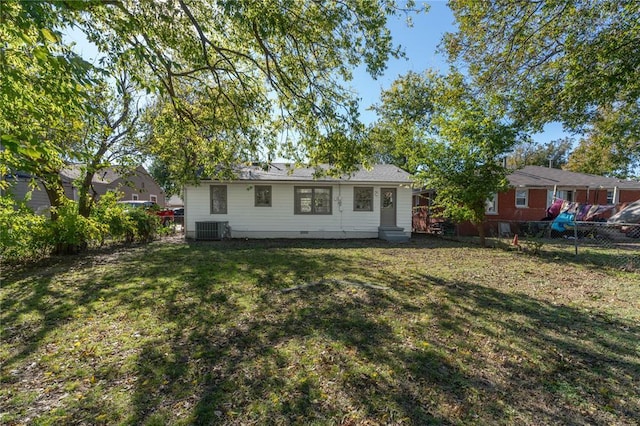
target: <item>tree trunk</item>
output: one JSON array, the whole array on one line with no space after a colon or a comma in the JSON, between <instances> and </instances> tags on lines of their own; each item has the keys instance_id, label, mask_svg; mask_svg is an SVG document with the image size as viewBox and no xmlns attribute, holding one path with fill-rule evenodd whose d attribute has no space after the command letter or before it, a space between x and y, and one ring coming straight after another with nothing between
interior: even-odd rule
<instances>
[{"instance_id":1,"label":"tree trunk","mask_svg":"<svg viewBox=\"0 0 640 426\"><path fill-rule=\"evenodd\" d=\"M59 216L57 209L63 205L65 196L61 178L59 174L55 175L49 176L44 180L41 181L44 188L48 196L51 207L50 212L52 221L57 221Z\"/></svg>"},{"instance_id":2,"label":"tree trunk","mask_svg":"<svg viewBox=\"0 0 640 426\"><path fill-rule=\"evenodd\" d=\"M93 201L93 197L90 196L89 192L91 189L91 184L94 174L87 171L79 189L78 194L78 204L79 214L84 217L88 218L91 212Z\"/></svg>"},{"instance_id":3,"label":"tree trunk","mask_svg":"<svg viewBox=\"0 0 640 426\"><path fill-rule=\"evenodd\" d=\"M484 248L486 247L486 237L485 233L484 224L482 221L481 223L477 224L478 233L479 237L479 242L481 247Z\"/></svg>"}]
</instances>

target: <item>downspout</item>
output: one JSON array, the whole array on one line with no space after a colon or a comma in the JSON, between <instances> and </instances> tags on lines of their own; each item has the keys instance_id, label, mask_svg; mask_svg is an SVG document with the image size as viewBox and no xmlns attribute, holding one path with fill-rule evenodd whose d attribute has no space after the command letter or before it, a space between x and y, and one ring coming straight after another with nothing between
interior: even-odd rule
<instances>
[{"instance_id":1,"label":"downspout","mask_svg":"<svg viewBox=\"0 0 640 426\"><path fill-rule=\"evenodd\" d=\"M337 201L340 214L340 229L344 235L346 232L343 227L343 215L342 200L341 191L342 183L338 181L338 197Z\"/></svg>"},{"instance_id":2,"label":"downspout","mask_svg":"<svg viewBox=\"0 0 640 426\"><path fill-rule=\"evenodd\" d=\"M183 185L182 189L183 209L183 233L185 240L187 237L187 221L188 223L187 216L187 211L188 211L186 207L187 205L187 196L186 185Z\"/></svg>"}]
</instances>

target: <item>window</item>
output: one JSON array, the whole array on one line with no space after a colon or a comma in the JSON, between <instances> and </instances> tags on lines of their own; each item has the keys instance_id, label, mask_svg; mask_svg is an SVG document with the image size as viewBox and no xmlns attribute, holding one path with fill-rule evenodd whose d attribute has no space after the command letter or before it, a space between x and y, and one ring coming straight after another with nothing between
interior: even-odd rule
<instances>
[{"instance_id":1,"label":"window","mask_svg":"<svg viewBox=\"0 0 640 426\"><path fill-rule=\"evenodd\" d=\"M354 187L354 211L373 211L373 187Z\"/></svg>"},{"instance_id":2,"label":"window","mask_svg":"<svg viewBox=\"0 0 640 426\"><path fill-rule=\"evenodd\" d=\"M150 195L150 201L154 203L157 203L157 196L155 195Z\"/></svg>"},{"instance_id":3,"label":"window","mask_svg":"<svg viewBox=\"0 0 640 426\"><path fill-rule=\"evenodd\" d=\"M607 204L615 204L614 197L614 191L612 190L607 190L607 194L606 201Z\"/></svg>"},{"instance_id":4,"label":"window","mask_svg":"<svg viewBox=\"0 0 640 426\"><path fill-rule=\"evenodd\" d=\"M227 185L210 185L210 214L227 214Z\"/></svg>"},{"instance_id":5,"label":"window","mask_svg":"<svg viewBox=\"0 0 640 426\"><path fill-rule=\"evenodd\" d=\"M263 185L257 185L254 187L255 197L255 207L271 207L272 203L272 191L271 186Z\"/></svg>"},{"instance_id":6,"label":"window","mask_svg":"<svg viewBox=\"0 0 640 426\"><path fill-rule=\"evenodd\" d=\"M498 212L498 195L494 193L493 197L486 200L486 206L485 213L488 214L497 214Z\"/></svg>"},{"instance_id":7,"label":"window","mask_svg":"<svg viewBox=\"0 0 640 426\"><path fill-rule=\"evenodd\" d=\"M132 199L133 201L137 201L139 198L138 199L138 194L132 194Z\"/></svg>"},{"instance_id":8,"label":"window","mask_svg":"<svg viewBox=\"0 0 640 426\"><path fill-rule=\"evenodd\" d=\"M332 187L294 187L294 214L314 214L316 215L327 214L332 214Z\"/></svg>"},{"instance_id":9,"label":"window","mask_svg":"<svg viewBox=\"0 0 640 426\"><path fill-rule=\"evenodd\" d=\"M524 189L525 190L516 190L515 201L515 206L518 207L528 207L528 190Z\"/></svg>"},{"instance_id":10,"label":"window","mask_svg":"<svg viewBox=\"0 0 640 426\"><path fill-rule=\"evenodd\" d=\"M557 190L556 193L556 199L563 199L561 200L572 202L573 200L573 191L567 190ZM548 190L547 195L547 207L550 207L553 203L554 200L553 195L553 190Z\"/></svg>"}]
</instances>

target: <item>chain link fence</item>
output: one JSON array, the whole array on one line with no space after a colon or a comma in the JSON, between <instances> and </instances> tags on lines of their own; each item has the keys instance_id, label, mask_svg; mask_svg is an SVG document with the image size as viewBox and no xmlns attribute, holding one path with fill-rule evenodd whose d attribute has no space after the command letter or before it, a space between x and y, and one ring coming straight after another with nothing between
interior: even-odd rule
<instances>
[{"instance_id":1,"label":"chain link fence","mask_svg":"<svg viewBox=\"0 0 640 426\"><path fill-rule=\"evenodd\" d=\"M537 255L558 259L572 260L629 271L640 272L640 224L596 222L570 222L560 223L549 221L537 221L517 222L501 221L489 223L487 235L488 243L498 247L510 248ZM443 226L434 233L446 238L451 238L468 241L469 237L460 237L455 225L451 224L450 230Z\"/></svg>"},{"instance_id":2,"label":"chain link fence","mask_svg":"<svg viewBox=\"0 0 640 426\"><path fill-rule=\"evenodd\" d=\"M496 229L497 237L509 239L512 246L538 254L547 254L555 256L574 256L585 262L632 271L640 271L640 224L613 224L605 222L567 222L563 223L547 221L538 222L498 222Z\"/></svg>"}]
</instances>

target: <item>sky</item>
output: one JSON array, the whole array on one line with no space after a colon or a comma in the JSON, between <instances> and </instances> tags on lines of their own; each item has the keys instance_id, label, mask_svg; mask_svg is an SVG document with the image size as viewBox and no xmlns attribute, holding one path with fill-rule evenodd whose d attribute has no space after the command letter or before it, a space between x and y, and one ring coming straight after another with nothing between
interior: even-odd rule
<instances>
[{"instance_id":1,"label":"sky","mask_svg":"<svg viewBox=\"0 0 640 426\"><path fill-rule=\"evenodd\" d=\"M408 27L403 17L392 17L388 22L388 26L395 44L402 46L407 57L403 59L390 59L384 75L376 80L372 79L364 69L358 69L354 74L354 79L350 84L361 99L360 107L361 119L366 125L376 120L376 114L368 109L371 105L378 103L380 94L383 89L388 89L397 77L412 71L420 73L430 68L445 74L449 66L443 53L438 53L437 49L445 32L454 32L456 28L454 17L445 0L415 2L419 4L425 3L430 7L426 13L412 14L413 27ZM571 135L564 132L560 123L551 123L544 127L544 132L531 135L536 142L544 143Z\"/></svg>"},{"instance_id":2,"label":"sky","mask_svg":"<svg viewBox=\"0 0 640 426\"><path fill-rule=\"evenodd\" d=\"M408 27L405 16L389 17L388 25L394 44L402 47L406 57L398 59L390 58L384 75L375 80L367 73L363 67L354 71L354 79L347 83L360 99L360 117L363 123L369 124L376 120L376 114L368 109L374 104L378 103L381 91L390 87L393 81L398 77L410 71L421 73L429 68L446 73L448 66L445 55L436 51L445 32L452 32L456 30L454 17L445 0L434 0L430 1L416 1L418 6L425 3L430 7L426 13L411 14L413 25ZM72 31L67 36L68 40L76 42L76 51L88 60L95 59L97 51L95 47L87 42L82 33L78 31ZM531 135L536 142L544 143L571 135L564 132L561 125L557 123L546 125L543 133Z\"/></svg>"}]
</instances>

